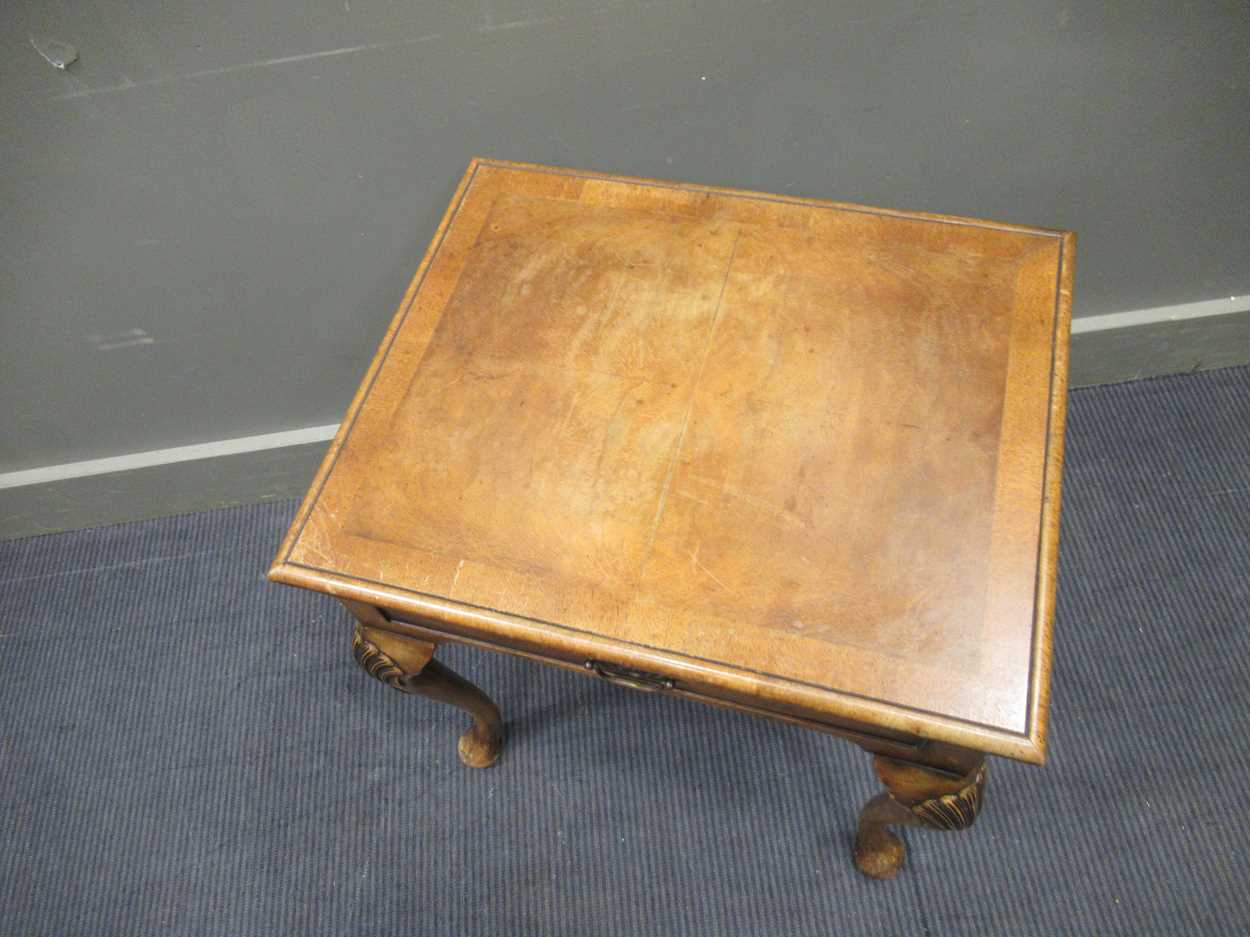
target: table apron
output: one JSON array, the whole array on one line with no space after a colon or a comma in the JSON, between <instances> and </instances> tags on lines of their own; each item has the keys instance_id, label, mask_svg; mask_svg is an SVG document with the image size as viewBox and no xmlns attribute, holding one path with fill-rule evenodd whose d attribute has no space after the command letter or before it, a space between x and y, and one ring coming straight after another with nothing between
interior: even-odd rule
<instances>
[{"instance_id":1,"label":"table apron","mask_svg":"<svg viewBox=\"0 0 1250 937\"><path fill-rule=\"evenodd\" d=\"M446 623L416 622L409 613L379 609L387 621L388 626L397 633L436 643L452 642L503 653L574 671L619 685L688 699L775 720L847 739L870 751L910 760L923 755L934 743L924 739L847 721L830 721L827 715L808 712L799 707L783 708L759 705L757 701L712 684L703 684L688 677L677 679L656 676L650 680L621 679L615 670L605 673L605 662L559 649L528 647L448 629Z\"/></svg>"}]
</instances>

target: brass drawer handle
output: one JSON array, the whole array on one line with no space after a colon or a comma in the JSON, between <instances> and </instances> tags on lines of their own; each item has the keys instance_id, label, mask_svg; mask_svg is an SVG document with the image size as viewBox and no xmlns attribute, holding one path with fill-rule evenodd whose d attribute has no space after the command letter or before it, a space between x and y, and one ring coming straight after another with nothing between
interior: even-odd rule
<instances>
[{"instance_id":1,"label":"brass drawer handle","mask_svg":"<svg viewBox=\"0 0 1250 937\"><path fill-rule=\"evenodd\" d=\"M653 674L598 660L587 660L584 666L601 678L612 683L647 692L673 690L674 680Z\"/></svg>"}]
</instances>

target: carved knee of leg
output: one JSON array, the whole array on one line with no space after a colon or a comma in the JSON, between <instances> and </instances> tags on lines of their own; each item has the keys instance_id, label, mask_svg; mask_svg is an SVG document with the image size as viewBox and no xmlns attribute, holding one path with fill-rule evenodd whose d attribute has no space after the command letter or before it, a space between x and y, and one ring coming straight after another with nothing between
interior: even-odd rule
<instances>
[{"instance_id":1,"label":"carved knee of leg","mask_svg":"<svg viewBox=\"0 0 1250 937\"><path fill-rule=\"evenodd\" d=\"M972 826L983 805L986 779L986 764L982 758L962 776L955 776L931 770L924 767L878 756L873 760L876 773L893 798L909 810L920 825L939 830L962 830Z\"/></svg>"},{"instance_id":2,"label":"carved knee of leg","mask_svg":"<svg viewBox=\"0 0 1250 937\"><path fill-rule=\"evenodd\" d=\"M374 678L396 689L407 690L406 680L421 673L433 656L435 646L431 643L411 639L381 631L358 623L354 629L352 641L352 653L357 664Z\"/></svg>"},{"instance_id":3,"label":"carved knee of leg","mask_svg":"<svg viewBox=\"0 0 1250 937\"><path fill-rule=\"evenodd\" d=\"M874 760L874 769L887 790L873 799L862 811L854 849L854 861L865 874L878 879L892 878L901 869L907 850L900 839L888 831L887 826L920 826L940 830L960 830L971 827L983 805L986 770L983 758L973 758L967 772L961 776L938 771L926 767L877 756Z\"/></svg>"}]
</instances>

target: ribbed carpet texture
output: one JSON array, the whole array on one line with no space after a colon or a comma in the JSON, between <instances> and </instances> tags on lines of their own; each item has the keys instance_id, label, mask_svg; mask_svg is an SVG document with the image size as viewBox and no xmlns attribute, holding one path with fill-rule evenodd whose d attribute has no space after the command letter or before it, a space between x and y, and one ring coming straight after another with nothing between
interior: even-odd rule
<instances>
[{"instance_id":1,"label":"ribbed carpet texture","mask_svg":"<svg viewBox=\"0 0 1250 937\"><path fill-rule=\"evenodd\" d=\"M1250 934L1250 368L1074 391L1071 399L1049 761L1042 769L992 758L985 811L968 833L905 832L911 854L899 879L875 884L853 868L848 850L859 806L878 790L867 755L841 740L685 701L633 692L504 655L448 646L441 657L490 692L504 712L510 736L499 764L483 772L461 766L454 745L464 722L457 710L394 692L362 674L349 658L350 619L330 599L265 582L264 571L296 507L285 502L0 543L1 805L0 932L16 935L673 935L1149 935Z\"/></svg>"}]
</instances>

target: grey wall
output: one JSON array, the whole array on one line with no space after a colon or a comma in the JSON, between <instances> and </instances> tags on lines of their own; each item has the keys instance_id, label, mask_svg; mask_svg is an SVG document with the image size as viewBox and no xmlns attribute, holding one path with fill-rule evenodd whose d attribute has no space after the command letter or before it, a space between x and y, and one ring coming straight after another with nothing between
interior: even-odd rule
<instances>
[{"instance_id":1,"label":"grey wall","mask_svg":"<svg viewBox=\"0 0 1250 937\"><path fill-rule=\"evenodd\" d=\"M6 2L0 15L0 472L337 421L470 155L486 155L1072 228L1080 232L1077 314L1089 315L1249 293L1250 17L1244 2L833 2L482 0L443 3L376 0L149 0ZM72 41L82 56L66 73L54 70L30 47L31 36Z\"/></svg>"}]
</instances>

